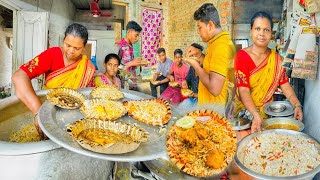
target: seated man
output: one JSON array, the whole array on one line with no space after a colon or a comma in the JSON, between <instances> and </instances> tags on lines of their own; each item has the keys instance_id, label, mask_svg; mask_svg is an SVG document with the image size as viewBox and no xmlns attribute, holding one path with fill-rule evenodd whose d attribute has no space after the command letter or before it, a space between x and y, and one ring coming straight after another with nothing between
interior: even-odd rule
<instances>
[{"instance_id":1,"label":"seated man","mask_svg":"<svg viewBox=\"0 0 320 180\"><path fill-rule=\"evenodd\" d=\"M160 86L160 94L162 94L164 90L168 87L168 79L166 79L167 76L172 64L172 61L168 58L166 57L166 53L164 48L160 48L157 50L157 54L159 58L157 70L153 77L153 80L150 82L151 94L153 97L157 97L157 87Z\"/></svg>"},{"instance_id":2,"label":"seated man","mask_svg":"<svg viewBox=\"0 0 320 180\"><path fill-rule=\"evenodd\" d=\"M176 49L174 52L174 61L176 62L173 62L166 79L170 80L170 83L172 83L172 85L167 87L165 91L162 93L160 97L166 100L171 101L172 105L177 106L181 101L181 86L186 77L189 70L189 67L182 62L183 57L183 53L181 49Z\"/></svg>"}]
</instances>

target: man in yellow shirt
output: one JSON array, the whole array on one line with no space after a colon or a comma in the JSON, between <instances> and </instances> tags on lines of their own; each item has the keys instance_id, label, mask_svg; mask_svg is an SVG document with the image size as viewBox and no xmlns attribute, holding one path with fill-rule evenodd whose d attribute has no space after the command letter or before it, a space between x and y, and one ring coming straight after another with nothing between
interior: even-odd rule
<instances>
[{"instance_id":1,"label":"man in yellow shirt","mask_svg":"<svg viewBox=\"0 0 320 180\"><path fill-rule=\"evenodd\" d=\"M223 32L221 28L218 12L214 5L210 3L206 3L201 6L194 14L194 18L197 22L198 32L203 41L208 43L208 46L203 64L203 69L197 61L191 59L185 58L185 61L193 67L198 75L200 80L198 90L198 104L215 104L222 105L224 108L226 104L228 96L228 84L229 82L228 71L232 64L236 51L235 47L232 41L228 32Z\"/></svg>"}]
</instances>

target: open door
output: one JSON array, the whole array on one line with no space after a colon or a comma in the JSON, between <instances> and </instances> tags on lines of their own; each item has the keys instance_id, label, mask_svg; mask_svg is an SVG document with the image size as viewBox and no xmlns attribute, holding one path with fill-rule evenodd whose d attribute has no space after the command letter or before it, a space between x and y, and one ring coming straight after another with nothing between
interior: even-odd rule
<instances>
[{"instance_id":1,"label":"open door","mask_svg":"<svg viewBox=\"0 0 320 180\"><path fill-rule=\"evenodd\" d=\"M21 11L17 11L17 22L16 41L17 45L16 58L13 63L14 69L18 69L21 65L27 62L42 52L47 49L48 39L48 12L37 12ZM44 76L39 77L32 80L32 84L35 91L39 90L43 87Z\"/></svg>"}]
</instances>

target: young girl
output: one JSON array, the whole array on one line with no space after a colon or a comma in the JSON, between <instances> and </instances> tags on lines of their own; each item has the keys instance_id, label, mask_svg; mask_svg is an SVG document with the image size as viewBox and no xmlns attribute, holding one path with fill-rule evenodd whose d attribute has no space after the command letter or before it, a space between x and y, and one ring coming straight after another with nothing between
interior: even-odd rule
<instances>
[{"instance_id":1,"label":"young girl","mask_svg":"<svg viewBox=\"0 0 320 180\"><path fill-rule=\"evenodd\" d=\"M182 63L182 54L183 54L181 49L176 49L174 52L174 62L173 62L166 79L161 81L165 81L176 82L178 85L174 87L172 86L167 87L165 91L162 93L160 97L167 100L171 100L171 103L174 105L178 105L181 101L181 86L183 81L185 81L185 79L189 70L189 67Z\"/></svg>"},{"instance_id":2,"label":"young girl","mask_svg":"<svg viewBox=\"0 0 320 180\"><path fill-rule=\"evenodd\" d=\"M95 82L95 86L97 87L103 85L115 85L119 88L121 88L121 83L120 79L116 76L118 72L118 68L120 64L120 59L118 55L111 53L112 54L108 54L105 58L104 64L106 71L104 74L100 73L96 76L94 80Z\"/></svg>"}]
</instances>

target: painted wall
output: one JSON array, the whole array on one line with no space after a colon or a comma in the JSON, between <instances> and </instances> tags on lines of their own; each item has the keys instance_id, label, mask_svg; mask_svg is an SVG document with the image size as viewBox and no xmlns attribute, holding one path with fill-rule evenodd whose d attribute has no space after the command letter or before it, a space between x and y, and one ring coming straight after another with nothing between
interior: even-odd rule
<instances>
[{"instance_id":1,"label":"painted wall","mask_svg":"<svg viewBox=\"0 0 320 180\"><path fill-rule=\"evenodd\" d=\"M5 31L1 25L0 23L0 87L9 85L11 82L11 78L12 60L12 51L9 47L9 39L10 35L12 38L12 30L11 32Z\"/></svg>"}]
</instances>

